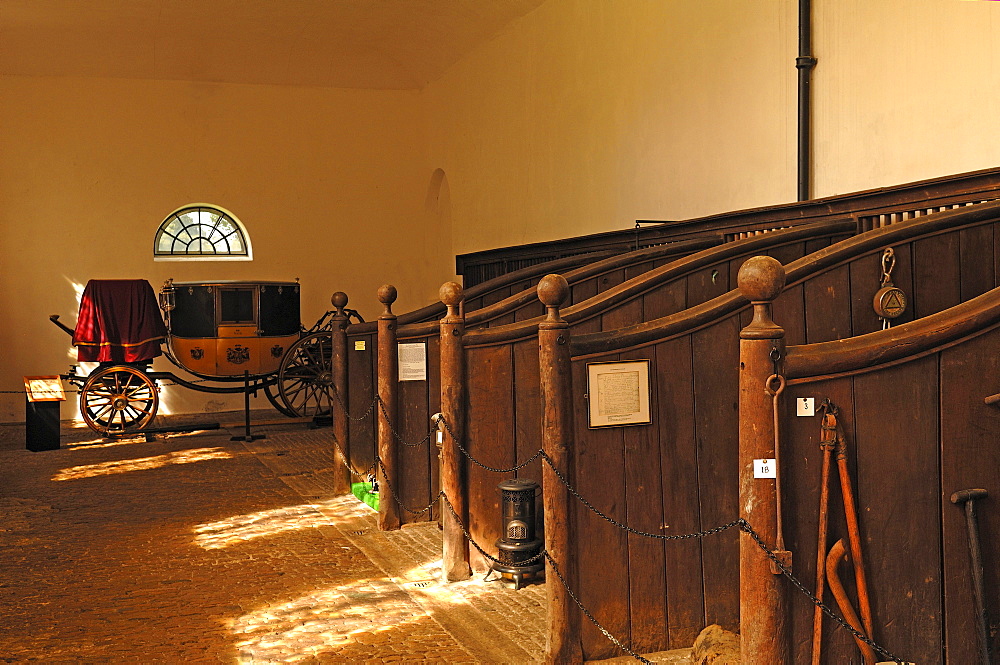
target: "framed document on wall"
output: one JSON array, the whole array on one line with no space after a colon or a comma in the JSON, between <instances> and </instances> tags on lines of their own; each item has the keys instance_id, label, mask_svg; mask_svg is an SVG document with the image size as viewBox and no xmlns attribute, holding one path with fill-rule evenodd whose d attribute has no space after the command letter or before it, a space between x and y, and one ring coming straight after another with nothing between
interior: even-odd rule
<instances>
[{"instance_id":1,"label":"framed document on wall","mask_svg":"<svg viewBox=\"0 0 1000 665\"><path fill-rule=\"evenodd\" d=\"M587 363L589 407L589 428L651 424L650 405L649 360Z\"/></svg>"}]
</instances>

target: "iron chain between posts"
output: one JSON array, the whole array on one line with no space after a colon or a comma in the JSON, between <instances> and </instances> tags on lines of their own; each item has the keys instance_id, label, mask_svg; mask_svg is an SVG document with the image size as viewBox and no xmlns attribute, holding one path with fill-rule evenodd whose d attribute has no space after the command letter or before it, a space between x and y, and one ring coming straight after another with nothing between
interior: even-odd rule
<instances>
[{"instance_id":1,"label":"iron chain between posts","mask_svg":"<svg viewBox=\"0 0 1000 665\"><path fill-rule=\"evenodd\" d=\"M474 546L484 557L493 562L503 565L509 565L486 552L472 537L461 520L447 496L442 489L438 496L443 499L450 512L459 526L468 542ZM522 561L518 561L518 565L527 565L539 560L546 555L544 548L540 553Z\"/></svg>"},{"instance_id":2,"label":"iron chain between posts","mask_svg":"<svg viewBox=\"0 0 1000 665\"><path fill-rule=\"evenodd\" d=\"M368 478L375 468L377 461L373 461L368 470L362 473L355 471L348 461L348 458L335 434L331 433L335 446L339 452L344 465L353 475L363 478Z\"/></svg>"},{"instance_id":3,"label":"iron chain between posts","mask_svg":"<svg viewBox=\"0 0 1000 665\"><path fill-rule=\"evenodd\" d=\"M433 426L425 437L419 441L412 443L407 443L398 432L395 428L392 421L387 412L385 404L380 395L376 395L375 400L379 405L381 411L385 419L390 431L397 442L406 447L418 447L423 445L428 442L433 434L437 431L437 427Z\"/></svg>"},{"instance_id":4,"label":"iron chain between posts","mask_svg":"<svg viewBox=\"0 0 1000 665\"><path fill-rule=\"evenodd\" d=\"M392 498L398 506L407 512L415 516L423 514L432 509L437 500L441 496L441 492L425 507L419 510L415 510L408 507L403 504L398 497L391 484L384 466L380 458L376 458L376 463L381 470L383 475L383 479Z\"/></svg>"},{"instance_id":5,"label":"iron chain between posts","mask_svg":"<svg viewBox=\"0 0 1000 665\"><path fill-rule=\"evenodd\" d=\"M463 447L458 438L452 430L448 422L442 414L437 421L443 423L446 429L460 451L472 462L476 465L491 472L500 473L510 473L518 470L526 466L531 463L540 456L545 455L540 448L536 453L526 460L510 468L497 468L488 466L474 457Z\"/></svg>"}]
</instances>

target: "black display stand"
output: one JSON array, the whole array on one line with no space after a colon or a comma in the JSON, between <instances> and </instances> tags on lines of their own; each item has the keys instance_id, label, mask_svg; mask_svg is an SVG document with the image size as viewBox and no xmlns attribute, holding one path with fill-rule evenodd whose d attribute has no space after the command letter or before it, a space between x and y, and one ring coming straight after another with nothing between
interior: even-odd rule
<instances>
[{"instance_id":1,"label":"black display stand","mask_svg":"<svg viewBox=\"0 0 1000 665\"><path fill-rule=\"evenodd\" d=\"M27 450L35 452L60 449L60 401L41 401L31 402L26 399L26 423L25 434Z\"/></svg>"}]
</instances>

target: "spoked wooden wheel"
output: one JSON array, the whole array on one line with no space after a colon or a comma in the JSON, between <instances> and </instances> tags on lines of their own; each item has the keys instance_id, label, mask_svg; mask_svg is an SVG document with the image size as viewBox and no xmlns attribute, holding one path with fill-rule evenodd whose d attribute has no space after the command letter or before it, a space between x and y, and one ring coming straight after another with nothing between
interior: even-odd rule
<instances>
[{"instance_id":1,"label":"spoked wooden wheel","mask_svg":"<svg viewBox=\"0 0 1000 665\"><path fill-rule=\"evenodd\" d=\"M282 360L278 376L278 387L281 398L288 410L298 417L311 417L331 414L335 400L332 367L332 334L328 332L317 332L302 338L292 345Z\"/></svg>"},{"instance_id":2,"label":"spoked wooden wheel","mask_svg":"<svg viewBox=\"0 0 1000 665\"><path fill-rule=\"evenodd\" d=\"M144 372L129 366L112 366L97 371L88 378L80 392L80 409L86 424L94 430L107 436L121 436L140 430L155 416L158 405L158 390L154 383Z\"/></svg>"}]
</instances>

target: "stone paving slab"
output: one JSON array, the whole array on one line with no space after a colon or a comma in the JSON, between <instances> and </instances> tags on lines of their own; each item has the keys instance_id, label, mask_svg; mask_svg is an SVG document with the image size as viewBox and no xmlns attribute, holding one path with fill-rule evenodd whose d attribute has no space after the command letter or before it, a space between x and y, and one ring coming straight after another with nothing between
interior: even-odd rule
<instances>
[{"instance_id":1,"label":"stone paving slab","mask_svg":"<svg viewBox=\"0 0 1000 665\"><path fill-rule=\"evenodd\" d=\"M59 662L446 662L527 663L542 660L545 644L545 584L540 582L515 591L510 584L476 577L462 583L440 583L441 534L435 522L423 522L390 532L378 532L375 512L352 496L334 496L334 462L327 433L297 424L256 427L266 438L248 442L229 438L243 435L243 427L111 442L96 439L91 431L64 424L61 450L32 453L23 450L23 430L0 425L0 603L9 610L0 615L0 661L41 660ZM648 655L653 662L688 663L687 650Z\"/></svg>"}]
</instances>

